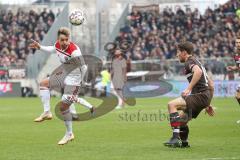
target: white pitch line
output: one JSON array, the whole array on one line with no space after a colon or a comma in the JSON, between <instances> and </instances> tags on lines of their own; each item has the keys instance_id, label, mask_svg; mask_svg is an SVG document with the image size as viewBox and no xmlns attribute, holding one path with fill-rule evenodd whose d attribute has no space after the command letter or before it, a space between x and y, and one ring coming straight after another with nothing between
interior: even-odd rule
<instances>
[{"instance_id":1,"label":"white pitch line","mask_svg":"<svg viewBox=\"0 0 240 160\"><path fill-rule=\"evenodd\" d=\"M240 158L234 157L217 157L215 158L205 158L201 160L239 160Z\"/></svg>"},{"instance_id":2,"label":"white pitch line","mask_svg":"<svg viewBox=\"0 0 240 160\"><path fill-rule=\"evenodd\" d=\"M214 158L210 158L196 159L186 159L189 160L240 160L240 157L212 157ZM186 160L185 158L184 160Z\"/></svg>"}]
</instances>

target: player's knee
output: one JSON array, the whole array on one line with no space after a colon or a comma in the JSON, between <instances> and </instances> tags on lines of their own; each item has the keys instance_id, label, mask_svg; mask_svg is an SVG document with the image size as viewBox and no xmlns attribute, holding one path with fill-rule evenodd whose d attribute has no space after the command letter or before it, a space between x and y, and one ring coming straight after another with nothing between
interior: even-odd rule
<instances>
[{"instance_id":1,"label":"player's knee","mask_svg":"<svg viewBox=\"0 0 240 160\"><path fill-rule=\"evenodd\" d=\"M169 102L168 105L168 109L170 110L174 108L175 108L175 104L171 102Z\"/></svg>"},{"instance_id":2,"label":"player's knee","mask_svg":"<svg viewBox=\"0 0 240 160\"><path fill-rule=\"evenodd\" d=\"M175 106L175 104L171 101L169 102L168 103L168 108L176 107Z\"/></svg>"},{"instance_id":3,"label":"player's knee","mask_svg":"<svg viewBox=\"0 0 240 160\"><path fill-rule=\"evenodd\" d=\"M44 87L48 88L49 87L47 82L43 81L42 80L39 84L40 87Z\"/></svg>"}]
</instances>

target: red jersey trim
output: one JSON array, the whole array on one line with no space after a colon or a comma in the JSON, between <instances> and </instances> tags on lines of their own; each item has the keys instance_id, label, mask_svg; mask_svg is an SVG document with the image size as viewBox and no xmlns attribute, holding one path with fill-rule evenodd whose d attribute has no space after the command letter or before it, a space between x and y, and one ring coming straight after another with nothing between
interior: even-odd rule
<instances>
[{"instance_id":1,"label":"red jersey trim","mask_svg":"<svg viewBox=\"0 0 240 160\"><path fill-rule=\"evenodd\" d=\"M57 41L55 45L56 50L61 53L67 56L71 56L72 53L76 50L77 50L77 46L72 42L70 42L70 43L66 50L64 51L61 50L59 42Z\"/></svg>"}]
</instances>

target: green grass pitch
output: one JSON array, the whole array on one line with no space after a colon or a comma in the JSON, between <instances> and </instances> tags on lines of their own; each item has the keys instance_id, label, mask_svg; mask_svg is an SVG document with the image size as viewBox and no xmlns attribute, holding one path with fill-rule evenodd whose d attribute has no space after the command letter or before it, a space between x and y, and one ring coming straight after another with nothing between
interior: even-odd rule
<instances>
[{"instance_id":1,"label":"green grass pitch","mask_svg":"<svg viewBox=\"0 0 240 160\"><path fill-rule=\"evenodd\" d=\"M75 140L63 146L58 146L57 142L61 139L65 132L65 128L62 121L55 117L50 121L45 121L41 123L34 123L33 119L37 117L42 111L40 99L36 98L0 98L0 160L91 160L158 160L162 159L179 160L219 160L240 159L240 124L235 123L240 117L240 108L234 98L215 98L212 103L217 108L215 117L209 117L202 112L197 119L190 122L190 132L189 141L192 147L188 149L173 149L164 147L163 144L171 136L171 132L167 119L151 119L147 116L158 112L167 113L166 106L170 98L137 99L136 106L126 108L122 110L115 110L99 118L90 121L80 122L74 122L74 126ZM52 110L59 99L54 98L51 100ZM97 103L96 100L90 99L91 103ZM79 112L85 110L79 108Z\"/></svg>"}]
</instances>

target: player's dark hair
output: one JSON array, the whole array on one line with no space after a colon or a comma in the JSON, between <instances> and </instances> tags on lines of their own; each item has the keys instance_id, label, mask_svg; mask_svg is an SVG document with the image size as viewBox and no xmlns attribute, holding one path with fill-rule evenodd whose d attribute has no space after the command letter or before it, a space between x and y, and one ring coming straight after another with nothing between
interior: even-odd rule
<instances>
[{"instance_id":1,"label":"player's dark hair","mask_svg":"<svg viewBox=\"0 0 240 160\"><path fill-rule=\"evenodd\" d=\"M190 42L186 41L184 42L180 42L177 46L178 49L182 52L182 51L186 51L188 54L192 54L193 52L193 44Z\"/></svg>"},{"instance_id":2,"label":"player's dark hair","mask_svg":"<svg viewBox=\"0 0 240 160\"><path fill-rule=\"evenodd\" d=\"M70 30L69 29L65 27L61 27L58 31L57 36L58 34L58 36L62 34L68 37L70 36Z\"/></svg>"}]
</instances>

